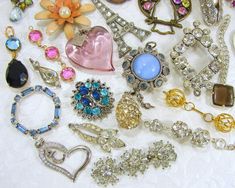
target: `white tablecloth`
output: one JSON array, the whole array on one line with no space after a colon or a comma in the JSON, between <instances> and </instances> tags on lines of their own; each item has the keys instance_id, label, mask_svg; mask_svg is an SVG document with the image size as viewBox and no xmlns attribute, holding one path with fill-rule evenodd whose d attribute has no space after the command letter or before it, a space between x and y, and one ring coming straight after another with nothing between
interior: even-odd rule
<instances>
[{"instance_id":1,"label":"white tablecloth","mask_svg":"<svg viewBox=\"0 0 235 188\"><path fill-rule=\"evenodd\" d=\"M53 89L62 100L62 117L58 128L44 135L46 140L62 143L68 148L78 144L84 144L90 147L93 153L92 160L88 167L80 174L75 183L58 173L54 172L43 165L39 158L32 139L23 135L10 124L10 111L13 98L19 90L9 88L5 80L5 72L11 57L5 47L5 26L14 25L16 36L22 40L22 49L17 57L26 65L29 72L30 80L28 87L38 84L45 85L37 73L35 73L28 60L29 57L39 61L43 65L59 70L58 64L46 61L41 50L29 43L27 36L29 26L41 29L45 34L45 27L34 20L33 15L42 9L36 0L34 6L26 10L24 19L17 23L11 23L8 18L12 6L9 0L0 0L0 24L1 30L0 39L1 43L0 48L1 53L0 58L1 65L0 70L0 173L0 188L33 188L50 187L65 188L80 187L93 188L97 186L90 175L92 167L92 163L107 155L97 146L85 142L73 134L66 125L71 122L86 122L82 118L77 116L70 104L74 83L62 83L62 89ZM226 188L235 187L234 177L235 171L235 151L218 151L211 147L203 149L192 148L190 144L182 145L167 137L154 134L140 127L132 131L120 130L119 136L127 143L127 148L146 148L153 142L162 139L173 143L178 154L177 160L170 169L164 170L150 168L146 173L135 178L125 176L120 177L120 181L115 187L119 188L142 187L154 188L158 187L171 188ZM205 123L198 114L177 109L170 108L165 105L163 91L174 87L182 87L181 78L171 65L171 74L167 84L150 94L144 93L146 100L152 103L157 107L151 110L142 110L144 119L158 118L165 122L172 123L178 120L186 121L192 129L199 127L208 129L213 137L222 137L232 144L235 140L234 132L224 134L217 132L212 124ZM24 100L18 109L19 120L27 127L40 127L49 122L53 116L53 104L46 96L34 95ZM111 86L117 104L123 92L130 89L122 75L122 60L118 58L117 46L114 42L113 62L116 70L113 74L96 73L77 69L77 76L75 81L84 81L88 78L97 78ZM131 0L121 5L106 4L124 18L145 29L151 28L143 22L145 18L139 10L137 1ZM163 36L153 33L147 41L155 41L160 52L166 55L169 62L169 53L173 46L182 39L183 33L181 29L176 29L176 35ZM226 41L230 49L231 61L228 78L228 84L233 85L235 81L235 61L234 50L232 46L232 36L234 32L235 20L235 10L226 4L223 11L232 15L232 21L226 36ZM210 96L203 93L199 99L190 94L187 99L192 101L203 111L215 114L225 112L235 114L234 108L220 108L212 106ZM198 68L205 66L210 60L207 56L206 50L197 49L187 52L190 61ZM186 27L192 27L192 22L196 19L203 21L198 1L193 0L193 10L191 14L182 24ZM63 32L56 38L44 36L44 43L57 45L62 53L62 57L66 57L64 50L66 39ZM104 128L118 128L114 112L102 121L94 122ZM96 11L88 15L92 22L92 26L101 25L109 29L100 13ZM173 14L165 1L158 10L160 15L166 18ZM133 36L127 36L128 43L133 47L144 46L145 43L141 43ZM118 157L125 149L113 151L109 156ZM74 163L66 164L72 169L76 168L75 156L71 158ZM215 38L217 27L211 27L213 38Z\"/></svg>"}]
</instances>

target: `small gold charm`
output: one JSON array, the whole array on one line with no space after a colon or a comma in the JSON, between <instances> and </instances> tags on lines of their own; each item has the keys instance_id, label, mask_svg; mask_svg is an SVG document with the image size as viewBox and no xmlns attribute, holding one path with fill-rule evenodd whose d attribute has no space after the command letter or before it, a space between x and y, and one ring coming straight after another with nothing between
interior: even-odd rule
<instances>
[{"instance_id":1,"label":"small gold charm","mask_svg":"<svg viewBox=\"0 0 235 188\"><path fill-rule=\"evenodd\" d=\"M196 108L195 104L191 102L187 102L186 99L185 95L183 91L178 89L173 89L166 92L164 92L166 96L166 102L169 106L176 107L182 107L187 111L193 111L199 113L202 117L205 122L214 122L216 129L222 132L227 133L225 132L230 132L232 128L235 128L235 121L233 117L229 114L223 113L215 117L210 113L205 113Z\"/></svg>"},{"instance_id":2,"label":"small gold charm","mask_svg":"<svg viewBox=\"0 0 235 188\"><path fill-rule=\"evenodd\" d=\"M133 98L130 93L126 92L123 95L116 108L116 118L118 122L121 127L127 129L131 129L135 128L140 124L141 120L141 115L142 115L138 105Z\"/></svg>"},{"instance_id":3,"label":"small gold charm","mask_svg":"<svg viewBox=\"0 0 235 188\"><path fill-rule=\"evenodd\" d=\"M111 129L103 129L93 124L88 123L84 123L82 124L69 124L69 128L73 130L76 133L84 140L88 142L100 145L101 148L106 152L111 152L111 149L114 148L118 148L125 147L125 143L121 140L115 137L117 135L118 131L119 130ZM83 129L86 131L88 131L96 135L98 136L96 137L92 136L84 133L80 130Z\"/></svg>"}]
</instances>

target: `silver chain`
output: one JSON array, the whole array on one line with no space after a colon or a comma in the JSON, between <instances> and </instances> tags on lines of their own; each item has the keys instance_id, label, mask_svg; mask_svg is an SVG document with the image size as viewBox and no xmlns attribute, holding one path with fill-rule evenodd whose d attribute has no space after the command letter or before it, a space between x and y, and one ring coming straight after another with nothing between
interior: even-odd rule
<instances>
[{"instance_id":1,"label":"silver chain","mask_svg":"<svg viewBox=\"0 0 235 188\"><path fill-rule=\"evenodd\" d=\"M221 23L218 29L218 39L219 45L221 49L222 57L223 55L223 60L222 71L221 69L219 80L220 78L220 83L225 84L226 84L227 77L228 73L230 57L229 55L229 51L224 38L225 34L225 33L227 30L231 20L231 16L229 15L225 15L221 22Z\"/></svg>"}]
</instances>

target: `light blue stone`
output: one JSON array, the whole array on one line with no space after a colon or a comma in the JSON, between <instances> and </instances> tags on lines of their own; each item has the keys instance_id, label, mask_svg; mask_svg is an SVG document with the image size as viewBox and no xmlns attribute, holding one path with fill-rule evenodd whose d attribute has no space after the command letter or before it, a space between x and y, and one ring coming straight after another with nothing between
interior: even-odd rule
<instances>
[{"instance_id":1,"label":"light blue stone","mask_svg":"<svg viewBox=\"0 0 235 188\"><path fill-rule=\"evenodd\" d=\"M11 12L10 15L10 19L12 22L16 22L20 20L21 19L23 15L23 11L18 7L14 7Z\"/></svg>"},{"instance_id":2,"label":"light blue stone","mask_svg":"<svg viewBox=\"0 0 235 188\"><path fill-rule=\"evenodd\" d=\"M108 90L105 88L103 88L103 90L102 88L100 92L102 96L107 96L108 94Z\"/></svg>"},{"instance_id":3,"label":"light blue stone","mask_svg":"<svg viewBox=\"0 0 235 188\"><path fill-rule=\"evenodd\" d=\"M43 90L47 95L51 97L55 96L55 93L48 88L46 86L44 90Z\"/></svg>"},{"instance_id":4,"label":"light blue stone","mask_svg":"<svg viewBox=\"0 0 235 188\"><path fill-rule=\"evenodd\" d=\"M76 93L75 95L75 99L79 101L80 101L82 97L80 93Z\"/></svg>"},{"instance_id":5,"label":"light blue stone","mask_svg":"<svg viewBox=\"0 0 235 188\"><path fill-rule=\"evenodd\" d=\"M24 134L26 134L28 130L22 125L18 123L16 127L18 130Z\"/></svg>"},{"instance_id":6,"label":"light blue stone","mask_svg":"<svg viewBox=\"0 0 235 188\"><path fill-rule=\"evenodd\" d=\"M5 44L8 50L9 49L11 51L18 51L16 50L20 49L21 45L21 43L19 39L15 37L10 37L6 42Z\"/></svg>"},{"instance_id":7,"label":"light blue stone","mask_svg":"<svg viewBox=\"0 0 235 188\"><path fill-rule=\"evenodd\" d=\"M84 107L82 103L77 103L76 106L77 111L78 110L82 110Z\"/></svg>"},{"instance_id":8,"label":"light blue stone","mask_svg":"<svg viewBox=\"0 0 235 188\"><path fill-rule=\"evenodd\" d=\"M137 56L134 60L132 64L132 69L134 73L139 79L144 80L146 81L155 79L156 78L160 75L161 71L161 64L158 58L155 56L149 53L145 53Z\"/></svg>"},{"instance_id":9,"label":"light blue stone","mask_svg":"<svg viewBox=\"0 0 235 188\"><path fill-rule=\"evenodd\" d=\"M42 134L50 130L51 129L47 126L45 127L39 128L38 130L39 134Z\"/></svg>"},{"instance_id":10,"label":"light blue stone","mask_svg":"<svg viewBox=\"0 0 235 188\"><path fill-rule=\"evenodd\" d=\"M93 85L89 82L86 82L85 85L88 89L89 88Z\"/></svg>"},{"instance_id":11,"label":"light blue stone","mask_svg":"<svg viewBox=\"0 0 235 188\"><path fill-rule=\"evenodd\" d=\"M92 84L94 88L98 89L100 86L101 85L97 82L95 82Z\"/></svg>"},{"instance_id":12,"label":"light blue stone","mask_svg":"<svg viewBox=\"0 0 235 188\"><path fill-rule=\"evenodd\" d=\"M29 95L34 92L34 88L33 87L29 87L31 88L25 89L25 90L21 92L21 95L24 97L28 95Z\"/></svg>"},{"instance_id":13,"label":"light blue stone","mask_svg":"<svg viewBox=\"0 0 235 188\"><path fill-rule=\"evenodd\" d=\"M88 115L92 115L92 111L90 107L85 107L83 111L84 111L84 113Z\"/></svg>"},{"instance_id":14,"label":"light blue stone","mask_svg":"<svg viewBox=\"0 0 235 188\"><path fill-rule=\"evenodd\" d=\"M96 107L92 109L92 114L96 116L97 116L101 114L101 111L99 107Z\"/></svg>"},{"instance_id":15,"label":"light blue stone","mask_svg":"<svg viewBox=\"0 0 235 188\"><path fill-rule=\"evenodd\" d=\"M55 119L59 119L60 117L61 111L60 107L55 107L54 113L54 117Z\"/></svg>"},{"instance_id":16,"label":"light blue stone","mask_svg":"<svg viewBox=\"0 0 235 188\"><path fill-rule=\"evenodd\" d=\"M109 105L110 101L109 97L107 96L106 95L103 99L102 97L101 104L106 106Z\"/></svg>"},{"instance_id":17,"label":"light blue stone","mask_svg":"<svg viewBox=\"0 0 235 188\"><path fill-rule=\"evenodd\" d=\"M16 115L16 103L13 103L12 106L11 111L11 115L14 116Z\"/></svg>"}]
</instances>

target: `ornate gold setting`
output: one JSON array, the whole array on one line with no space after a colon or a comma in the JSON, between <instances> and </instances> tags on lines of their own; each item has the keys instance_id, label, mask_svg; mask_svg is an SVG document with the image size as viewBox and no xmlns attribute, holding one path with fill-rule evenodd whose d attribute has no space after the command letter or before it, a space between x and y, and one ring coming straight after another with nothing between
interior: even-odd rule
<instances>
[{"instance_id":1,"label":"ornate gold setting","mask_svg":"<svg viewBox=\"0 0 235 188\"><path fill-rule=\"evenodd\" d=\"M231 128L235 128L235 122L234 118L230 114L224 113L222 113L214 117L213 114L209 113L205 113L196 108L195 104L191 102L187 102L185 95L183 91L178 89L173 89L166 92L164 92L166 96L166 102L169 106L176 107L182 107L187 111L193 111L199 113L202 117L205 122L213 122L217 130L225 133L228 132L229 132L233 129Z\"/></svg>"}]
</instances>

